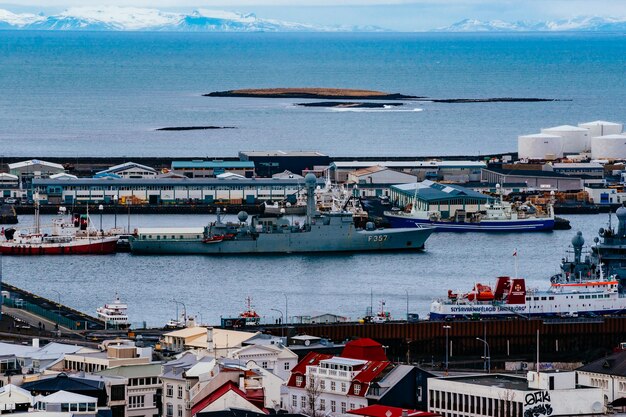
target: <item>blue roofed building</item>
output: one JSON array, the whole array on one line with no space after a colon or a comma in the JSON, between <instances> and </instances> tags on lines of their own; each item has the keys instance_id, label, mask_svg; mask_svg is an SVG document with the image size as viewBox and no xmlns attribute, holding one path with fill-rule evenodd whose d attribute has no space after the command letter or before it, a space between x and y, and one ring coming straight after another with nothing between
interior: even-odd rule
<instances>
[{"instance_id":1,"label":"blue roofed building","mask_svg":"<svg viewBox=\"0 0 626 417\"><path fill-rule=\"evenodd\" d=\"M448 216L454 213L459 209L473 212L481 210L484 205L493 201L492 197L455 184L444 184L435 182L427 180L421 182L395 185L390 187L390 200L400 207L405 207L410 204L415 204L418 210L431 211L438 211L442 212L442 216Z\"/></svg>"},{"instance_id":2,"label":"blue roofed building","mask_svg":"<svg viewBox=\"0 0 626 417\"><path fill-rule=\"evenodd\" d=\"M190 161L172 161L171 168L173 172L183 175L189 178L215 178L217 175L227 173L239 174L247 178L252 178L255 173L255 165L253 161L234 161L214 160L210 161L202 160L192 160Z\"/></svg>"}]
</instances>

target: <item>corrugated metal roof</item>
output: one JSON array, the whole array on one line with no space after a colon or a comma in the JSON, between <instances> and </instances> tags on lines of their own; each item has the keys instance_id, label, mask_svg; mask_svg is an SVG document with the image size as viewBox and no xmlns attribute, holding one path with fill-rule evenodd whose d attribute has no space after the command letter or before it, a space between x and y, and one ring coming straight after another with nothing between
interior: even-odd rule
<instances>
[{"instance_id":1,"label":"corrugated metal roof","mask_svg":"<svg viewBox=\"0 0 626 417\"><path fill-rule=\"evenodd\" d=\"M207 178L150 178L132 179L103 177L98 178L57 179L39 178L33 179L33 186L223 186L300 186L304 186L304 181L293 178L263 178L229 179ZM325 182L318 178L317 183L322 186Z\"/></svg>"},{"instance_id":2,"label":"corrugated metal roof","mask_svg":"<svg viewBox=\"0 0 626 417\"><path fill-rule=\"evenodd\" d=\"M254 162L250 161L197 161L193 160L191 161L172 161L171 166L173 170L180 169L203 169L226 168L254 168Z\"/></svg>"},{"instance_id":3,"label":"corrugated metal roof","mask_svg":"<svg viewBox=\"0 0 626 417\"><path fill-rule=\"evenodd\" d=\"M425 201L431 201L448 200L454 198L466 198L479 199L483 201L487 201L492 200L492 197L467 188L452 184L441 184L428 180L416 183L393 185L391 188L406 195L411 196L415 195L417 199Z\"/></svg>"},{"instance_id":4,"label":"corrugated metal roof","mask_svg":"<svg viewBox=\"0 0 626 417\"><path fill-rule=\"evenodd\" d=\"M10 170L22 168L35 165L41 165L49 167L63 170L65 168L61 165L56 163L35 159L19 162L8 164Z\"/></svg>"}]
</instances>

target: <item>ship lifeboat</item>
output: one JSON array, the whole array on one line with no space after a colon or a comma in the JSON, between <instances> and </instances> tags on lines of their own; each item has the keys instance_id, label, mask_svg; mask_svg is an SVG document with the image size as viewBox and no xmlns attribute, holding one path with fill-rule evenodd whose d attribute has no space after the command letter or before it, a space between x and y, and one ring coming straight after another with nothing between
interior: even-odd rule
<instances>
[{"instance_id":1,"label":"ship lifeboat","mask_svg":"<svg viewBox=\"0 0 626 417\"><path fill-rule=\"evenodd\" d=\"M223 236L225 235L213 235L213 236L206 238L205 238L203 242L206 243L218 243L223 241L225 237Z\"/></svg>"},{"instance_id":2,"label":"ship lifeboat","mask_svg":"<svg viewBox=\"0 0 626 417\"><path fill-rule=\"evenodd\" d=\"M476 284L474 290L468 293L465 297L470 301L491 301L495 299L494 294L490 287L485 285L480 284Z\"/></svg>"}]
</instances>

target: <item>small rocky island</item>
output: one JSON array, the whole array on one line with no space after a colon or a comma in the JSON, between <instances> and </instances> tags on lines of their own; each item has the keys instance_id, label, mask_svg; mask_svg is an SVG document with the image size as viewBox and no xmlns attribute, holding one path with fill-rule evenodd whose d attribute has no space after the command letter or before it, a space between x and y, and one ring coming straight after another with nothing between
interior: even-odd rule
<instances>
[{"instance_id":1,"label":"small rocky island","mask_svg":"<svg viewBox=\"0 0 626 417\"><path fill-rule=\"evenodd\" d=\"M327 88L270 88L268 89L244 89L212 92L203 95L209 97L236 97L259 98L284 98L315 99L352 100L356 99L363 100L411 100L420 99L424 97L413 96L396 93L387 93L378 91L370 90Z\"/></svg>"},{"instance_id":2,"label":"small rocky island","mask_svg":"<svg viewBox=\"0 0 626 417\"><path fill-rule=\"evenodd\" d=\"M334 101L324 101L320 102L295 103L296 106L309 107L337 108L386 108L391 107L402 106L404 103L394 102L356 102Z\"/></svg>"},{"instance_id":3,"label":"small rocky island","mask_svg":"<svg viewBox=\"0 0 626 417\"><path fill-rule=\"evenodd\" d=\"M184 126L180 127L165 127L154 129L157 131L179 131L200 130L224 129L233 129L236 127L228 126Z\"/></svg>"}]
</instances>

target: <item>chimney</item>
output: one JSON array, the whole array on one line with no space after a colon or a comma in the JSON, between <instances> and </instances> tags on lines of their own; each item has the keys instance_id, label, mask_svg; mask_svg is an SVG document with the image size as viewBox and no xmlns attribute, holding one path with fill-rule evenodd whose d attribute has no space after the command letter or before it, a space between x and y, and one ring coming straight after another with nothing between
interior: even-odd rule
<instances>
[{"instance_id":1,"label":"chimney","mask_svg":"<svg viewBox=\"0 0 626 417\"><path fill-rule=\"evenodd\" d=\"M39 338L33 338L32 340L32 344L33 348L38 349L40 346L40 342Z\"/></svg>"},{"instance_id":2,"label":"chimney","mask_svg":"<svg viewBox=\"0 0 626 417\"><path fill-rule=\"evenodd\" d=\"M207 349L210 353L211 352L215 349L213 338L213 327L207 327Z\"/></svg>"}]
</instances>

